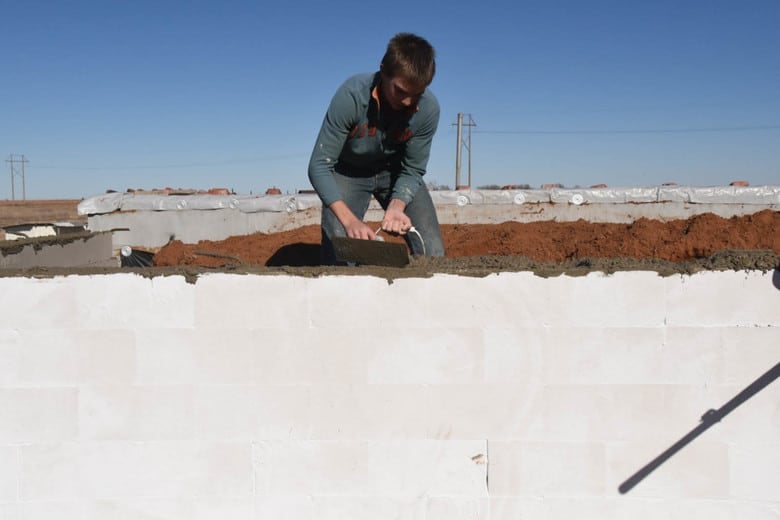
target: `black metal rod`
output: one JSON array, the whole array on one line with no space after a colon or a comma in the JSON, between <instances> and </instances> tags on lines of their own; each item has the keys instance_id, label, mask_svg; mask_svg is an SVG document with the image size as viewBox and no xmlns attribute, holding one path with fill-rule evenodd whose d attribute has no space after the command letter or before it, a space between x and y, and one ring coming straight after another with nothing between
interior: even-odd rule
<instances>
[{"instance_id":1,"label":"black metal rod","mask_svg":"<svg viewBox=\"0 0 780 520\"><path fill-rule=\"evenodd\" d=\"M625 494L672 456L751 397L780 377L780 363L777 364L757 379L733 398L717 410L709 410L702 416L700 424L653 460L638 471L621 484L618 489L621 494Z\"/></svg>"}]
</instances>

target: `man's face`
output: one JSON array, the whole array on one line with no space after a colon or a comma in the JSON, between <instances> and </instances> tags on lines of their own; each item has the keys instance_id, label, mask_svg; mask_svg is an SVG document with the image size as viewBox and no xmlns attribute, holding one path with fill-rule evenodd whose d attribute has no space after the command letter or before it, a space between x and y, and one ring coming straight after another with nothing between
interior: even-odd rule
<instances>
[{"instance_id":1,"label":"man's face","mask_svg":"<svg viewBox=\"0 0 780 520\"><path fill-rule=\"evenodd\" d=\"M390 106L394 110L398 111L408 109L416 105L422 95L425 91L425 87L421 88L411 83L404 78L399 76L390 76L382 72L381 77L381 90L383 98Z\"/></svg>"}]
</instances>

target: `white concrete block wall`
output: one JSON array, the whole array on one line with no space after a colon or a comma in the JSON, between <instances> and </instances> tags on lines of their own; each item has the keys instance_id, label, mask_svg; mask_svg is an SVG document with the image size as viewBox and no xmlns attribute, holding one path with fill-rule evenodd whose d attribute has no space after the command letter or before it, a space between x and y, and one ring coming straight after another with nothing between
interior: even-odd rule
<instances>
[{"instance_id":1,"label":"white concrete block wall","mask_svg":"<svg viewBox=\"0 0 780 520\"><path fill-rule=\"evenodd\" d=\"M298 277L209 274L192 285L179 276L146 278L131 274L0 279L0 519L328 519L335 518L488 519L653 518L780 519L780 380L763 390L660 467L627 495L618 494L618 485L693 428L707 409L718 408L780 360L780 290L773 285L773 273L723 272L664 277L646 271L543 279L530 273L500 273L481 278L438 275L431 278L388 280L363 276Z\"/></svg>"}]
</instances>

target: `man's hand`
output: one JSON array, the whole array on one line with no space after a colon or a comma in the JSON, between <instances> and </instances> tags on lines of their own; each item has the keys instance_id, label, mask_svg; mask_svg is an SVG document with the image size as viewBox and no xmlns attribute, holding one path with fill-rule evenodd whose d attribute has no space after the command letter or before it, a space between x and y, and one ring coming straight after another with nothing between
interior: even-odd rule
<instances>
[{"instance_id":1,"label":"man's hand","mask_svg":"<svg viewBox=\"0 0 780 520\"><path fill-rule=\"evenodd\" d=\"M373 240L376 236L374 230L357 218L343 201L337 201L331 204L330 208L334 213L343 226L348 237L353 238Z\"/></svg>"},{"instance_id":2,"label":"man's hand","mask_svg":"<svg viewBox=\"0 0 780 520\"><path fill-rule=\"evenodd\" d=\"M373 240L376 236L375 231L363 222L356 219L344 227L348 237L353 238Z\"/></svg>"},{"instance_id":3,"label":"man's hand","mask_svg":"<svg viewBox=\"0 0 780 520\"><path fill-rule=\"evenodd\" d=\"M392 199L386 211L383 219L381 223L381 229L384 231L395 234L404 235L412 226L411 221L404 211L406 204L399 199Z\"/></svg>"}]
</instances>

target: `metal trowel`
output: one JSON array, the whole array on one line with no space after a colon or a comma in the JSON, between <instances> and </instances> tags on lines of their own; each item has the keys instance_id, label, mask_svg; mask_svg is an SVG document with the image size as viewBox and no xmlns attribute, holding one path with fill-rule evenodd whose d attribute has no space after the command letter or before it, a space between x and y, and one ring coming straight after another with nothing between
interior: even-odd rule
<instances>
[{"instance_id":1,"label":"metal trowel","mask_svg":"<svg viewBox=\"0 0 780 520\"><path fill-rule=\"evenodd\" d=\"M379 237L373 240L369 240L344 237L333 237L332 242L336 259L341 262L356 264L395 267L405 267L409 262L408 250L406 244L393 242L385 242Z\"/></svg>"}]
</instances>

